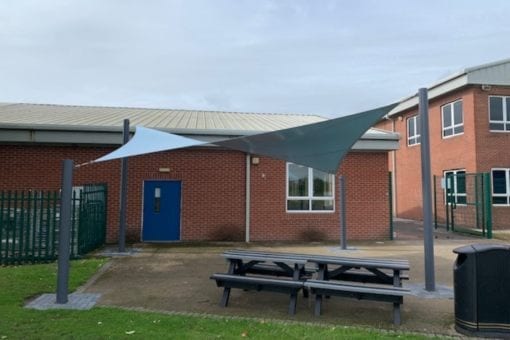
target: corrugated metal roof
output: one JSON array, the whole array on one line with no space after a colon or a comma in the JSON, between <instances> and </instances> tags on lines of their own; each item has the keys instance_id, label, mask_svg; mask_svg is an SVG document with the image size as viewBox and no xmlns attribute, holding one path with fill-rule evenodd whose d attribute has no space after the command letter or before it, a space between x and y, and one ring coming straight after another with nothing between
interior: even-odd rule
<instances>
[{"instance_id":1,"label":"corrugated metal roof","mask_svg":"<svg viewBox=\"0 0 510 340\"><path fill-rule=\"evenodd\" d=\"M316 115L249 113L160 109L107 107L58 105L42 104L8 103L0 103L0 125L39 125L61 127L76 127L89 128L96 127L117 129L122 126L124 119L129 119L131 126L141 125L147 127L170 131L196 131L213 134L218 131L247 132L271 131L323 121L327 119Z\"/></svg>"},{"instance_id":2,"label":"corrugated metal roof","mask_svg":"<svg viewBox=\"0 0 510 340\"><path fill-rule=\"evenodd\" d=\"M503 60L467 68L451 75L446 78L439 81L428 87L428 98L432 99L467 85L483 85L481 84L491 85L510 86L510 59ZM399 105L389 112L389 116L397 114L418 105L418 97L417 94L403 99Z\"/></svg>"}]
</instances>

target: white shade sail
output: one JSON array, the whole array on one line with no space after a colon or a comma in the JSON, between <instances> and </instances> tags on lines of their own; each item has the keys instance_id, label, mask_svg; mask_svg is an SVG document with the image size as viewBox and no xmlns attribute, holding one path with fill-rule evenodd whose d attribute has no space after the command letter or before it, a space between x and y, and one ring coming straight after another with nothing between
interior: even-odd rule
<instances>
[{"instance_id":1,"label":"white shade sail","mask_svg":"<svg viewBox=\"0 0 510 340\"><path fill-rule=\"evenodd\" d=\"M143 127L137 125L136 132L129 142L112 152L93 161L95 163L139 155L163 151L183 148L205 144L208 144L205 142L177 135Z\"/></svg>"}]
</instances>

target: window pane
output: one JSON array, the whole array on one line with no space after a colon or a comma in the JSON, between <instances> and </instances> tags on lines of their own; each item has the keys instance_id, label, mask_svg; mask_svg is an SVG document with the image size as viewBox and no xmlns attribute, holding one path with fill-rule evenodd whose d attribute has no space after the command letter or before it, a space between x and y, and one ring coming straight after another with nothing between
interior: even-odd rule
<instances>
[{"instance_id":1,"label":"window pane","mask_svg":"<svg viewBox=\"0 0 510 340\"><path fill-rule=\"evenodd\" d=\"M309 200L288 200L287 203L287 210L292 210L296 211L303 210L309 210Z\"/></svg>"},{"instance_id":2,"label":"window pane","mask_svg":"<svg viewBox=\"0 0 510 340\"><path fill-rule=\"evenodd\" d=\"M463 123L463 118L462 103L461 99L453 104L454 114L454 124L459 124Z\"/></svg>"},{"instance_id":3,"label":"window pane","mask_svg":"<svg viewBox=\"0 0 510 340\"><path fill-rule=\"evenodd\" d=\"M451 105L445 105L447 106L443 106L443 129L452 125L451 116Z\"/></svg>"},{"instance_id":4,"label":"window pane","mask_svg":"<svg viewBox=\"0 0 510 340\"><path fill-rule=\"evenodd\" d=\"M294 164L289 164L288 169L288 195L293 197L300 196L308 196L308 168L306 167Z\"/></svg>"},{"instance_id":5,"label":"window pane","mask_svg":"<svg viewBox=\"0 0 510 340\"><path fill-rule=\"evenodd\" d=\"M505 194L506 192L506 179L505 175L506 171L502 170L495 170L492 172L493 182L493 193L500 194Z\"/></svg>"},{"instance_id":6,"label":"window pane","mask_svg":"<svg viewBox=\"0 0 510 340\"><path fill-rule=\"evenodd\" d=\"M158 213L160 212L161 204L161 189L160 187L156 187L154 191L154 213Z\"/></svg>"},{"instance_id":7,"label":"window pane","mask_svg":"<svg viewBox=\"0 0 510 340\"><path fill-rule=\"evenodd\" d=\"M420 117L418 116L415 117L416 129L416 134L419 135L421 134Z\"/></svg>"},{"instance_id":8,"label":"window pane","mask_svg":"<svg viewBox=\"0 0 510 340\"><path fill-rule=\"evenodd\" d=\"M508 204L508 200L507 197L493 197L493 201L492 199L493 204Z\"/></svg>"},{"instance_id":9,"label":"window pane","mask_svg":"<svg viewBox=\"0 0 510 340\"><path fill-rule=\"evenodd\" d=\"M409 120L408 118L408 137L413 137L415 134L415 120L414 118L410 118Z\"/></svg>"},{"instance_id":10,"label":"window pane","mask_svg":"<svg viewBox=\"0 0 510 340\"><path fill-rule=\"evenodd\" d=\"M465 172L463 171L458 171L456 176L457 186L456 190L457 194L465 194L466 192L466 185Z\"/></svg>"},{"instance_id":11,"label":"window pane","mask_svg":"<svg viewBox=\"0 0 510 340\"><path fill-rule=\"evenodd\" d=\"M505 119L507 122L510 121L510 96L508 97L506 97L506 119Z\"/></svg>"},{"instance_id":12,"label":"window pane","mask_svg":"<svg viewBox=\"0 0 510 340\"><path fill-rule=\"evenodd\" d=\"M313 201L312 202L312 210L320 211L329 210L333 210L333 200L315 200Z\"/></svg>"},{"instance_id":13,"label":"window pane","mask_svg":"<svg viewBox=\"0 0 510 340\"><path fill-rule=\"evenodd\" d=\"M445 137L446 136L450 136L453 135L453 129L449 128L450 129L445 129L443 133Z\"/></svg>"},{"instance_id":14,"label":"window pane","mask_svg":"<svg viewBox=\"0 0 510 340\"><path fill-rule=\"evenodd\" d=\"M464 130L463 126L459 126L454 128L454 132L455 134L459 134L464 132Z\"/></svg>"},{"instance_id":15,"label":"window pane","mask_svg":"<svg viewBox=\"0 0 510 340\"><path fill-rule=\"evenodd\" d=\"M466 204L467 201L466 196L457 196L457 204Z\"/></svg>"},{"instance_id":16,"label":"window pane","mask_svg":"<svg viewBox=\"0 0 510 340\"><path fill-rule=\"evenodd\" d=\"M313 172L313 197L322 197L326 196L330 197L333 195L332 190L332 177L330 174L314 169Z\"/></svg>"},{"instance_id":17,"label":"window pane","mask_svg":"<svg viewBox=\"0 0 510 340\"><path fill-rule=\"evenodd\" d=\"M490 115L490 120L502 121L503 119L503 98L499 97L490 97L490 109L489 107Z\"/></svg>"},{"instance_id":18,"label":"window pane","mask_svg":"<svg viewBox=\"0 0 510 340\"><path fill-rule=\"evenodd\" d=\"M504 124L500 123L490 123L490 130L499 131L504 131L505 127L504 128Z\"/></svg>"}]
</instances>

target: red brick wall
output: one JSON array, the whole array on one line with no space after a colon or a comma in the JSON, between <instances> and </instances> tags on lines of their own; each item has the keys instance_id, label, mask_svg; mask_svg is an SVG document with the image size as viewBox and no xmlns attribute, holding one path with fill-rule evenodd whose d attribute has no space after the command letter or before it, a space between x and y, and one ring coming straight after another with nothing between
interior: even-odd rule
<instances>
[{"instance_id":1,"label":"red brick wall","mask_svg":"<svg viewBox=\"0 0 510 340\"><path fill-rule=\"evenodd\" d=\"M429 122L430 144L432 175L442 176L444 170L459 169L464 169L468 172L476 172L475 147L475 140L470 137L474 132L473 95L472 89L468 88L439 98L434 99L429 102ZM395 131L401 134L400 147L396 153L395 188L397 198L395 204L396 212L398 217L422 220L421 155L420 144L407 146L407 119L418 114L418 107L404 112L400 117L394 117L395 125ZM463 99L464 121L464 134L444 139L442 137L441 106L459 99Z\"/></svg>"},{"instance_id":2,"label":"red brick wall","mask_svg":"<svg viewBox=\"0 0 510 340\"><path fill-rule=\"evenodd\" d=\"M441 177L444 170L465 169L467 173L488 172L494 167L510 167L510 133L490 133L488 125L488 95L510 95L510 88L492 87L491 91L482 91L479 86L471 86L431 100L429 104L429 120L431 151L432 174ZM407 146L407 118L417 114L418 107L405 112L397 117L392 117L395 124L395 131L401 134L400 148L396 153L396 170L392 169L390 160L390 171L395 171L396 183L396 196L395 209L398 217L422 220L421 173L421 165L420 145ZM444 139L442 137L441 112L441 106L458 99L463 99L464 123L464 134ZM495 228L510 228L510 207L493 207L493 220ZM387 121L382 121L377 127L391 130L391 124ZM442 217L444 213L444 205L441 200L438 204L438 216Z\"/></svg>"},{"instance_id":3,"label":"red brick wall","mask_svg":"<svg viewBox=\"0 0 510 340\"><path fill-rule=\"evenodd\" d=\"M226 226L238 228L238 232L244 232L245 158L243 153L218 150L203 150L165 152L129 158L127 225L127 239L139 241L141 232L141 220L143 181L154 179L182 180L181 240L202 240L220 237L218 229ZM0 189L37 189L54 190L60 188L61 161L66 158L73 159L76 165L94 159L112 150L107 148L76 147L2 146L0 150L0 174ZM82 185L88 183L108 183L108 221L107 238L108 242L114 242L118 239L119 205L120 161L112 161L81 167L74 172L74 185ZM171 168L170 173L159 173L159 167Z\"/></svg>"},{"instance_id":4,"label":"red brick wall","mask_svg":"<svg viewBox=\"0 0 510 340\"><path fill-rule=\"evenodd\" d=\"M490 132L488 119L489 105L489 101L488 97L491 95L496 95L510 96L510 88L504 87L491 86L491 90L487 91L483 91L478 86L474 91L474 102L475 120L477 128L476 133L477 171L480 172L490 172L492 168L500 167L503 168L510 168L510 132ZM494 229L510 228L510 207L504 206L493 206L493 223Z\"/></svg>"},{"instance_id":5,"label":"red brick wall","mask_svg":"<svg viewBox=\"0 0 510 340\"><path fill-rule=\"evenodd\" d=\"M306 240L308 232L315 230L330 240L339 240L339 200L336 192L335 212L330 213L320 212L286 212L286 175L285 162L263 158L259 165L252 165L252 192L251 209L252 213L251 226L251 239L256 241L269 240ZM349 240L389 239L389 213L387 158L385 151L378 153L350 153L343 162L340 172L345 175L347 197L346 201L348 234ZM338 188L335 184L335 191L338 192Z\"/></svg>"},{"instance_id":6,"label":"red brick wall","mask_svg":"<svg viewBox=\"0 0 510 340\"><path fill-rule=\"evenodd\" d=\"M233 234L244 241L245 217L245 155L240 152L204 148L200 149L165 152L129 158L127 236L128 240L136 241L140 240L143 185L143 180L164 179L180 180L182 184L181 239L185 241L221 239ZM260 164L252 166L251 240L302 240L303 230L313 227L319 230L330 239L339 239L339 213L285 213L285 162L262 158ZM348 155L342 167L347 179L347 221L349 228L348 239L387 239L389 235L388 227L387 172L387 162L386 153L353 153ZM36 189L55 190L60 187L61 161L66 158L73 159L76 165L97 158L109 152L112 148L61 146L26 146L4 145L0 147L0 189ZM118 236L119 186L120 160L84 166L74 171L74 186L89 183L108 183L108 217L107 242L116 242ZM158 168L170 168L170 173L160 173Z\"/></svg>"}]
</instances>

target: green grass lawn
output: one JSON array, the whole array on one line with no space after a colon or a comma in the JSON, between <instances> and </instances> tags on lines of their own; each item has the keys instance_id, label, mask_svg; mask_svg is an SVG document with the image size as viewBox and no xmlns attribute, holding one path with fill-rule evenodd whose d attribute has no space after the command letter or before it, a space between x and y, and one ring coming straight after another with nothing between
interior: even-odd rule
<instances>
[{"instance_id":1,"label":"green grass lawn","mask_svg":"<svg viewBox=\"0 0 510 340\"><path fill-rule=\"evenodd\" d=\"M44 293L54 293L56 284L56 264L42 264L5 267L0 267L0 339L53 339L58 338L89 339L119 338L158 339L210 339L214 338L231 339L249 338L260 339L334 339L338 338L361 339L384 339L396 337L414 339L426 338L422 336L383 332L339 326L335 327L293 323L284 323L222 317L175 315L147 312L132 311L114 308L97 307L87 311L53 310L41 311L22 308L26 299ZM72 291L85 282L103 264L104 260L88 259L75 261L71 265L70 290Z\"/></svg>"}]
</instances>

